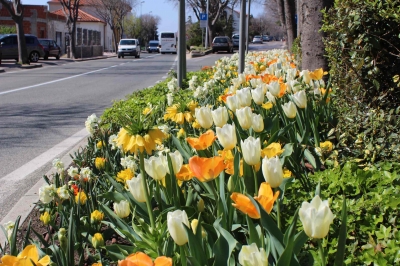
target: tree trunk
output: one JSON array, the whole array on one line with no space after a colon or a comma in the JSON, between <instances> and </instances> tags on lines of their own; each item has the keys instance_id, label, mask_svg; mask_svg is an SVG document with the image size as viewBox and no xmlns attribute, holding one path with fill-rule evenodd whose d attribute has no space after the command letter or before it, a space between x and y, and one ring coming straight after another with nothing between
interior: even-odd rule
<instances>
[{"instance_id":1,"label":"tree trunk","mask_svg":"<svg viewBox=\"0 0 400 266\"><path fill-rule=\"evenodd\" d=\"M328 70L328 63L326 58L324 55L325 53L323 40L324 34L320 30L322 24L322 20L323 16L321 10L325 8L329 8L333 6L333 0L310 0L306 1L302 1L301 9L299 13L302 27L301 45L302 53L302 68L303 70L307 69L311 71L319 68L323 68L324 72Z\"/></svg>"},{"instance_id":2,"label":"tree trunk","mask_svg":"<svg viewBox=\"0 0 400 266\"><path fill-rule=\"evenodd\" d=\"M28 57L30 55L28 55L26 43L25 36L23 28L23 17L18 16L15 20L17 32L18 46L18 54L19 56L18 61L22 64L30 64L30 61Z\"/></svg>"},{"instance_id":3,"label":"tree trunk","mask_svg":"<svg viewBox=\"0 0 400 266\"><path fill-rule=\"evenodd\" d=\"M280 26L282 27L284 33L285 32L286 34L286 25L284 11L284 5L283 0L276 0L277 8L278 12L278 16L281 24Z\"/></svg>"},{"instance_id":4,"label":"tree trunk","mask_svg":"<svg viewBox=\"0 0 400 266\"><path fill-rule=\"evenodd\" d=\"M285 22L287 37L286 41L289 51L291 50L293 42L296 37L295 31L296 31L295 23L294 19L295 13L295 0L284 0L284 6Z\"/></svg>"},{"instance_id":5,"label":"tree trunk","mask_svg":"<svg viewBox=\"0 0 400 266\"><path fill-rule=\"evenodd\" d=\"M76 56L76 24L77 23L73 22L70 36L70 47L72 58L74 59L78 58Z\"/></svg>"}]
</instances>

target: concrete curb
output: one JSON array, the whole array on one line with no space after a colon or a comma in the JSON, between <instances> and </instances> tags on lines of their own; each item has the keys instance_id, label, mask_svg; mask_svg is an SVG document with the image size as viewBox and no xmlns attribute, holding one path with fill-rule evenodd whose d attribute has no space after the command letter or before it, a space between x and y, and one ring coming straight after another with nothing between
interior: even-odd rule
<instances>
[{"instance_id":1,"label":"concrete curb","mask_svg":"<svg viewBox=\"0 0 400 266\"><path fill-rule=\"evenodd\" d=\"M25 193L13 207L4 217L0 223L3 227L5 223L10 221L15 222L18 216L21 216L19 225L21 225L27 218L32 211L39 199L38 191L41 186L45 185L45 181L42 177L38 182ZM85 137L80 141L74 145L72 149L66 153L60 158L63 163L66 168L73 162L70 154L74 154L80 148L86 145L87 141L87 137ZM0 244L3 245L7 241L5 235L0 231ZM56 172L53 168L46 173L49 178Z\"/></svg>"}]
</instances>

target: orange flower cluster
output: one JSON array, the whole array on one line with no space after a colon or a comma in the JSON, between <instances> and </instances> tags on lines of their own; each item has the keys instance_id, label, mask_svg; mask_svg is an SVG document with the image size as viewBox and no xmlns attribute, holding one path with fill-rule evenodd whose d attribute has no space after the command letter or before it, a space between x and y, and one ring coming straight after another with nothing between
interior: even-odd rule
<instances>
[{"instance_id":1,"label":"orange flower cluster","mask_svg":"<svg viewBox=\"0 0 400 266\"><path fill-rule=\"evenodd\" d=\"M259 219L260 215L255 205L251 202L250 198L245 195L240 193L235 192L231 194L231 198L235 203L232 204L233 206L249 216L254 219ZM269 213L271 212L274 204L279 195L279 191L273 193L271 186L267 182L263 182L260 187L258 194L254 199L259 202L262 207Z\"/></svg>"}]
</instances>

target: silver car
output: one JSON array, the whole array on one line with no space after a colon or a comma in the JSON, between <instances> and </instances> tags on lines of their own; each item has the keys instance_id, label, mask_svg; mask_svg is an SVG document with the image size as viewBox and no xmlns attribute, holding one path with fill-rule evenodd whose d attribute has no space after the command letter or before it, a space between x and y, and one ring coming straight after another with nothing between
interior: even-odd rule
<instances>
[{"instance_id":1,"label":"silver car","mask_svg":"<svg viewBox=\"0 0 400 266\"><path fill-rule=\"evenodd\" d=\"M258 36L254 36L253 39L252 43L254 44L257 43L262 44L263 42L263 41L262 37L257 35Z\"/></svg>"},{"instance_id":2,"label":"silver car","mask_svg":"<svg viewBox=\"0 0 400 266\"><path fill-rule=\"evenodd\" d=\"M0 48L2 56L2 59L14 59L18 61L19 57L18 52L18 42L16 34L8 34L0 36ZM37 36L25 34L25 38L27 50L30 62L37 62L40 57L44 57L45 53L43 47L39 42Z\"/></svg>"}]
</instances>

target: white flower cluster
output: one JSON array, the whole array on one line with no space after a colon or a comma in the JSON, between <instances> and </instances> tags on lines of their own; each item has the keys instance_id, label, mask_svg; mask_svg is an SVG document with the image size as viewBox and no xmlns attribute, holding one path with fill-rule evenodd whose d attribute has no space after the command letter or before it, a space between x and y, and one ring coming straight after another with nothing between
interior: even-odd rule
<instances>
[{"instance_id":1,"label":"white flower cluster","mask_svg":"<svg viewBox=\"0 0 400 266\"><path fill-rule=\"evenodd\" d=\"M196 87L198 86L198 76L196 76L194 75L189 81L189 89L193 90L197 88Z\"/></svg>"},{"instance_id":2,"label":"white flower cluster","mask_svg":"<svg viewBox=\"0 0 400 266\"><path fill-rule=\"evenodd\" d=\"M64 163L60 160L62 159L56 158L52 161L52 163L53 167L60 173L64 171Z\"/></svg>"},{"instance_id":3,"label":"white flower cluster","mask_svg":"<svg viewBox=\"0 0 400 266\"><path fill-rule=\"evenodd\" d=\"M88 167L84 167L79 171L80 170L76 167L70 166L70 167L67 171L68 175L72 178L76 179L78 178L81 180L85 180L86 178L86 181L90 180L90 179L92 175L93 174L91 169Z\"/></svg>"},{"instance_id":4,"label":"white flower cluster","mask_svg":"<svg viewBox=\"0 0 400 266\"><path fill-rule=\"evenodd\" d=\"M53 201L54 197L56 194L56 187L53 185L44 185L46 186L42 186L39 190L39 198L42 203L47 204Z\"/></svg>"},{"instance_id":5,"label":"white flower cluster","mask_svg":"<svg viewBox=\"0 0 400 266\"><path fill-rule=\"evenodd\" d=\"M177 79L176 78L172 78L167 84L168 89L172 94L178 91L179 90L178 85Z\"/></svg>"},{"instance_id":6,"label":"white flower cluster","mask_svg":"<svg viewBox=\"0 0 400 266\"><path fill-rule=\"evenodd\" d=\"M15 226L15 223L12 221L10 221L5 224L4 225L4 229L5 229L7 233L7 237L9 241L11 240L11 236Z\"/></svg>"},{"instance_id":7,"label":"white flower cluster","mask_svg":"<svg viewBox=\"0 0 400 266\"><path fill-rule=\"evenodd\" d=\"M85 122L85 126L88 132L92 135L93 135L95 130L97 126L100 121L95 114L91 114L93 115L88 116L87 120Z\"/></svg>"},{"instance_id":8,"label":"white flower cluster","mask_svg":"<svg viewBox=\"0 0 400 266\"><path fill-rule=\"evenodd\" d=\"M123 158L121 158L121 167L122 165L125 169L129 169L128 168L134 173L138 168L138 166L135 160L134 156L128 155L130 156L126 156Z\"/></svg>"},{"instance_id":9,"label":"white flower cluster","mask_svg":"<svg viewBox=\"0 0 400 266\"><path fill-rule=\"evenodd\" d=\"M109 138L109 142L108 142L111 147L112 150L116 150L118 148L117 145L117 135L115 134L111 135Z\"/></svg>"}]
</instances>

